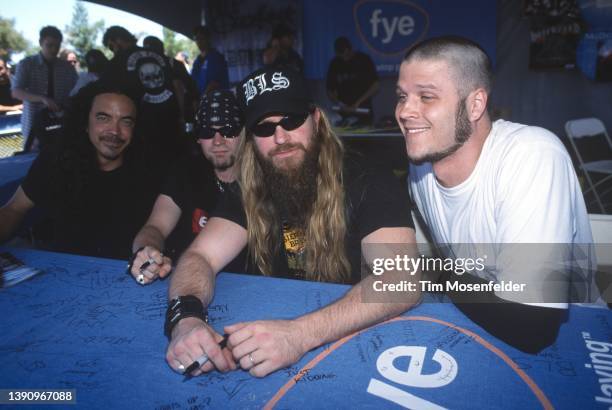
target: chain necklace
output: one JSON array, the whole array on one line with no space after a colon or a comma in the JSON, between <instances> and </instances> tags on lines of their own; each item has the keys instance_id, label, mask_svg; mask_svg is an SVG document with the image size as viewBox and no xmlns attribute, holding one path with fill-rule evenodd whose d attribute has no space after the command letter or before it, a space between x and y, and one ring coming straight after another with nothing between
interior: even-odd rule
<instances>
[{"instance_id":1,"label":"chain necklace","mask_svg":"<svg viewBox=\"0 0 612 410\"><path fill-rule=\"evenodd\" d=\"M218 177L216 177L216 184L218 188L219 192L224 193L225 191L224 186L223 188L223 183L220 181Z\"/></svg>"}]
</instances>

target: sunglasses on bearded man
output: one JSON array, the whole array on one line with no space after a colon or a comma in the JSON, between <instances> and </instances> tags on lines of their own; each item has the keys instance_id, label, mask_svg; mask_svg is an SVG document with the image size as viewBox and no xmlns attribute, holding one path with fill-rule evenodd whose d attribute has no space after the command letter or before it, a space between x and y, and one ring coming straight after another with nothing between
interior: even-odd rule
<instances>
[{"instance_id":1,"label":"sunglasses on bearded man","mask_svg":"<svg viewBox=\"0 0 612 410\"><path fill-rule=\"evenodd\" d=\"M273 135L276 129L276 127L280 125L284 130L289 131L295 130L304 124L309 115L309 111L305 113L295 114L287 114L279 122L262 122L251 127L250 133L257 137L269 137Z\"/></svg>"}]
</instances>

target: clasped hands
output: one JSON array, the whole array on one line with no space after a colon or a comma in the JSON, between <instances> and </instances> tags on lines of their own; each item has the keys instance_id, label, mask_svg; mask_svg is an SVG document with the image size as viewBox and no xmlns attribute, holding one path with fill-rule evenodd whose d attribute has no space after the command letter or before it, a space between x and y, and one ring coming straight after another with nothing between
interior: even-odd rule
<instances>
[{"instance_id":1,"label":"clasped hands","mask_svg":"<svg viewBox=\"0 0 612 410\"><path fill-rule=\"evenodd\" d=\"M274 320L237 323L223 328L229 337L226 348L221 349L218 343L224 338L207 324L197 318L189 317L179 321L172 333L172 339L167 350L166 359L170 367L179 373L204 354L210 359L201 367L190 374L196 376L214 369L224 372L241 368L248 371L252 376L263 377L277 370L295 363L309 350L301 323L296 320Z\"/></svg>"}]
</instances>

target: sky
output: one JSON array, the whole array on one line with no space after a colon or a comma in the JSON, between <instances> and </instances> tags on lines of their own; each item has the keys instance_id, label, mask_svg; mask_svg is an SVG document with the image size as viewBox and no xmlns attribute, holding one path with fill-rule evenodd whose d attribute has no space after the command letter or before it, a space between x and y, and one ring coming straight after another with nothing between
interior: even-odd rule
<instances>
[{"instance_id":1,"label":"sky","mask_svg":"<svg viewBox=\"0 0 612 410\"><path fill-rule=\"evenodd\" d=\"M38 45L38 32L44 25L53 25L64 31L65 26L69 24L72 18L73 8L76 0L0 0L0 16L4 18L10 18L15 20L15 28L20 32L34 45ZM99 20L103 20L106 28L112 25L120 25L125 27L133 33L143 33L147 35L152 35L162 38L162 26L154 22L120 10L84 1L82 3L88 11L89 22L92 23ZM178 38L184 38L181 34Z\"/></svg>"}]
</instances>

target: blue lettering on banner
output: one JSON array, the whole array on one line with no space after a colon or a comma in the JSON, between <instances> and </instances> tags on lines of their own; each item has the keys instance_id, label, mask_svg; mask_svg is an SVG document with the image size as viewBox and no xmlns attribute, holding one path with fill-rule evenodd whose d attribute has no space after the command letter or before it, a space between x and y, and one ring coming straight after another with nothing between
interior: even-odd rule
<instances>
[{"instance_id":1,"label":"blue lettering on banner","mask_svg":"<svg viewBox=\"0 0 612 410\"><path fill-rule=\"evenodd\" d=\"M353 12L356 26L359 35L371 51L384 55L394 55L403 54L415 43L426 36L429 26L429 16L426 11L411 2L399 0L363 0L355 4Z\"/></svg>"}]
</instances>

